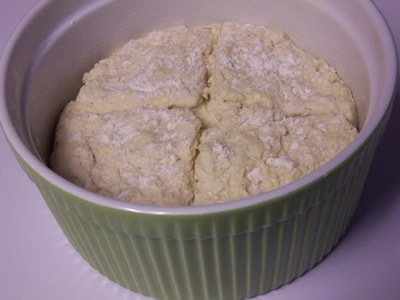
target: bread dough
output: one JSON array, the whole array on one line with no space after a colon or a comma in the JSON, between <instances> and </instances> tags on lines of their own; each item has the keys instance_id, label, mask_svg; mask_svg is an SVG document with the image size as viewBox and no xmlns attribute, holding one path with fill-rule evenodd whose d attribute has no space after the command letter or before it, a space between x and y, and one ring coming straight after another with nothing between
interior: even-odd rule
<instances>
[{"instance_id":1,"label":"bread dough","mask_svg":"<svg viewBox=\"0 0 400 300\"><path fill-rule=\"evenodd\" d=\"M62 176L87 189L117 199L137 203L174 206L211 204L239 199L265 192L291 182L311 172L335 156L357 136L357 117L355 104L350 90L339 77L334 69L323 60L301 50L282 31L249 24L224 23L192 28L179 27L164 31L153 32L142 38L131 41L108 58L101 61L84 76L84 84L76 100L69 103L60 117L50 166Z\"/></svg>"}]
</instances>

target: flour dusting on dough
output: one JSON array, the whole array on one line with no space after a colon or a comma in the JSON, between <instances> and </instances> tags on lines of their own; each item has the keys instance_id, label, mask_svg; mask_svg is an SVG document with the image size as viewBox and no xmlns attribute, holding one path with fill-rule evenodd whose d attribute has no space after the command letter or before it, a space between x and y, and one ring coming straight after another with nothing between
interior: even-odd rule
<instances>
[{"instance_id":1,"label":"flour dusting on dough","mask_svg":"<svg viewBox=\"0 0 400 300\"><path fill-rule=\"evenodd\" d=\"M181 27L152 32L141 38L129 41L126 45L98 63L83 78L84 84L75 100L69 103L64 110L58 124L51 167L62 176L91 191L124 201L156 205L178 206L210 204L236 200L268 191L289 183L311 172L334 157L352 141L357 134L357 113L351 91L339 77L334 68L321 59L300 49L282 31L249 24L224 23L192 28Z\"/></svg>"}]
</instances>

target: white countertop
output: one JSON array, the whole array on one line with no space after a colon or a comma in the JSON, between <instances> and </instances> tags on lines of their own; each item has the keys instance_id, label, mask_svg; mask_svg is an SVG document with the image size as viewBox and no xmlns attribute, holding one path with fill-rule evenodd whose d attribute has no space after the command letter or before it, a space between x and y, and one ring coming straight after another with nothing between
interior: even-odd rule
<instances>
[{"instance_id":1,"label":"white countertop","mask_svg":"<svg viewBox=\"0 0 400 300\"><path fill-rule=\"evenodd\" d=\"M381 300L393 300L400 299L400 113L400 95L396 100L390 123L376 154L359 207L349 229L342 240L332 253L312 270L293 282L277 290L256 298L258 300ZM3 133L0 132L0 299L5 300L33 299L84 300L88 299L105 300L113 299L136 300L148 299L133 293L111 282L89 266L72 248L54 220L37 190L20 168L6 143ZM0 51L21 19L39 0L0 0ZM398 45L400 45L400 0L375 0L391 27Z\"/></svg>"}]
</instances>

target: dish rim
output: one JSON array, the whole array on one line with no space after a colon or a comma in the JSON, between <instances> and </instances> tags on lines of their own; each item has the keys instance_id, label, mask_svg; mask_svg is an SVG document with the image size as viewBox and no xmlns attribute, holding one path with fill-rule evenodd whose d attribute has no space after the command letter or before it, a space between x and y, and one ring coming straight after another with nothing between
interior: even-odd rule
<instances>
[{"instance_id":1,"label":"dish rim","mask_svg":"<svg viewBox=\"0 0 400 300\"><path fill-rule=\"evenodd\" d=\"M395 94L397 78L397 55L393 38L386 21L372 0L366 1L360 1L360 5L364 5L370 15L381 37L386 59L388 63L387 77L383 89L377 109L353 141L335 157L309 174L288 184L262 194L228 202L196 206L159 206L130 203L106 197L89 191L70 182L54 172L27 148L15 129L8 113L6 102L6 76L8 72L8 63L21 35L23 35L27 24L37 17L41 12L52 0L47 0L39 3L27 14L17 27L4 48L0 63L0 125L11 148L31 169L49 183L65 192L85 201L112 209L137 213L155 215L177 215L186 216L218 213L247 208L266 202L280 199L304 189L316 183L323 178L328 176L354 155L368 140L379 126L390 107Z\"/></svg>"}]
</instances>

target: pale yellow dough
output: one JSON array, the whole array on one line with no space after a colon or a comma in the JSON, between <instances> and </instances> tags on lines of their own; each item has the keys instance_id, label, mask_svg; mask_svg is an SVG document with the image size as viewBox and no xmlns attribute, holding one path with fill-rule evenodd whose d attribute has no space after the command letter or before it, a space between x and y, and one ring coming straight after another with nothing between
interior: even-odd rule
<instances>
[{"instance_id":1,"label":"pale yellow dough","mask_svg":"<svg viewBox=\"0 0 400 300\"><path fill-rule=\"evenodd\" d=\"M283 32L259 26L225 23L195 28L178 27L165 31L153 32L143 38L131 41L108 58L101 61L84 76L84 84L76 100L69 103L62 114L58 125L54 150L51 159L51 167L62 176L87 189L113 198L136 203L174 206L210 204L235 200L262 193L291 182L311 172L335 156L357 136L357 113L350 89L341 81L335 70L324 61L299 49Z\"/></svg>"}]
</instances>

